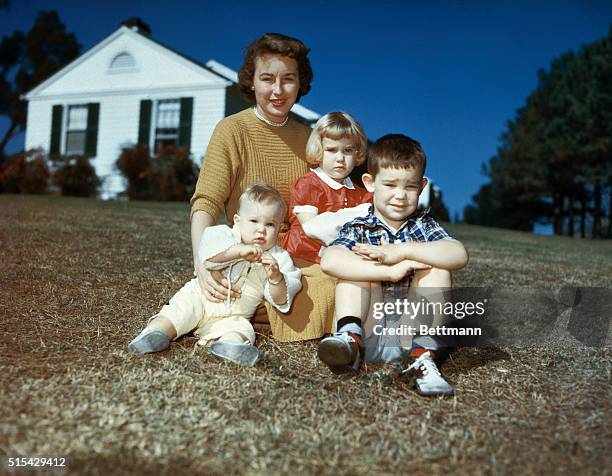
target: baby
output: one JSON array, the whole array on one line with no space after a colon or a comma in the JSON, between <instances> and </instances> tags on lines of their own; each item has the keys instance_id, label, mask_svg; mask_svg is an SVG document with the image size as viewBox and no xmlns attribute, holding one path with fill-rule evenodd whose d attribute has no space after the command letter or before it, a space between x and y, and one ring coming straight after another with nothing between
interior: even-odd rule
<instances>
[{"instance_id":1,"label":"baby","mask_svg":"<svg viewBox=\"0 0 612 476\"><path fill-rule=\"evenodd\" d=\"M206 300L196 278L187 283L149 322L147 326L128 346L128 351L142 354L161 351L169 347L171 341L192 331L199 339L198 345L208 346L213 355L241 365L253 366L259 360L260 354L255 345L255 333L250 321L258 305L265 299L282 313L288 312L294 297L301 288L301 271L295 267L289 254L276 244L280 226L286 213L286 206L278 191L264 184L254 184L247 188L240 197L238 213L234 217L233 229L225 225L211 226L205 229L199 248L199 258L209 270L221 270L231 285L236 284L242 288L241 296L233 301L214 303Z\"/></svg>"}]
</instances>

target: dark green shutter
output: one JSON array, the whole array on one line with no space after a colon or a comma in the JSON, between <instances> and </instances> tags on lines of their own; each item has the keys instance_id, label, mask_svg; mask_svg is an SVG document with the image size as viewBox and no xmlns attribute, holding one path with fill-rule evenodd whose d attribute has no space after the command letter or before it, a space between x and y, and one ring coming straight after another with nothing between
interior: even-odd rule
<instances>
[{"instance_id":1,"label":"dark green shutter","mask_svg":"<svg viewBox=\"0 0 612 476\"><path fill-rule=\"evenodd\" d=\"M139 127L138 140L138 144L149 145L150 139L151 120L152 104L152 100L141 100L140 104Z\"/></svg>"},{"instance_id":2,"label":"dark green shutter","mask_svg":"<svg viewBox=\"0 0 612 476\"><path fill-rule=\"evenodd\" d=\"M52 108L52 118L51 131L50 146L49 150L51 155L60 155L62 122L63 110L63 105L54 105Z\"/></svg>"},{"instance_id":3,"label":"dark green shutter","mask_svg":"<svg viewBox=\"0 0 612 476\"><path fill-rule=\"evenodd\" d=\"M189 153L191 142L191 130L192 126L193 104L193 98L191 97L180 98L180 116L178 136L178 146L186 146Z\"/></svg>"},{"instance_id":4,"label":"dark green shutter","mask_svg":"<svg viewBox=\"0 0 612 476\"><path fill-rule=\"evenodd\" d=\"M99 113L100 107L99 103L90 103L88 105L87 128L85 140L85 156L90 157L95 157L97 154L97 143L99 120Z\"/></svg>"}]
</instances>

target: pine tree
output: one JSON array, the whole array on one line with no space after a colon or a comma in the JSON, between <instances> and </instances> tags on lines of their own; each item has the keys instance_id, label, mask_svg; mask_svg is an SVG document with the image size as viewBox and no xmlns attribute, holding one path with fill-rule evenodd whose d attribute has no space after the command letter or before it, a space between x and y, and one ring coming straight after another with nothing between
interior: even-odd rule
<instances>
[{"instance_id":1,"label":"pine tree","mask_svg":"<svg viewBox=\"0 0 612 476\"><path fill-rule=\"evenodd\" d=\"M40 11L30 31L25 34L17 30L13 34L4 36L0 43L0 115L7 116L10 122L9 126L0 139L0 164L3 160L5 147L9 140L25 130L27 108L25 100L21 99L21 95L25 94L78 56L80 47L74 34L66 32L66 28L55 11Z\"/></svg>"}]
</instances>

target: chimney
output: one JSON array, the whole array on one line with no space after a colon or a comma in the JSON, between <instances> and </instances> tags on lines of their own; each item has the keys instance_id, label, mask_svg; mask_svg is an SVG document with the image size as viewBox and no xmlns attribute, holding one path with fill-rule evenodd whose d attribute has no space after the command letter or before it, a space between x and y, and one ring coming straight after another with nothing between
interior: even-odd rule
<instances>
[{"instance_id":1,"label":"chimney","mask_svg":"<svg viewBox=\"0 0 612 476\"><path fill-rule=\"evenodd\" d=\"M141 18L137 17L132 17L128 19L121 22L119 26L125 26L139 33L149 37L151 36L151 30L148 24L145 23Z\"/></svg>"}]
</instances>

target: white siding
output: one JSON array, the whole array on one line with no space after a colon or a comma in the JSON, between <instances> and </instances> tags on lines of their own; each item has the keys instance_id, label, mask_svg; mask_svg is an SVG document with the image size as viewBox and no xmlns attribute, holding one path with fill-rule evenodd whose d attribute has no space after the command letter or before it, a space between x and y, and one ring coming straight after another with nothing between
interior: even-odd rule
<instances>
[{"instance_id":1,"label":"white siding","mask_svg":"<svg viewBox=\"0 0 612 476\"><path fill-rule=\"evenodd\" d=\"M201 164L213 131L220 120L224 118L226 102L225 89L216 92L210 91L204 91L194 94L194 104L191 143L191 151L193 158L197 165Z\"/></svg>"},{"instance_id":2,"label":"white siding","mask_svg":"<svg viewBox=\"0 0 612 476\"><path fill-rule=\"evenodd\" d=\"M51 129L52 111L53 102L49 100L41 101L28 101L27 121L25 141L25 149L28 150L36 148L41 148L47 151L49 150Z\"/></svg>"},{"instance_id":3,"label":"white siding","mask_svg":"<svg viewBox=\"0 0 612 476\"><path fill-rule=\"evenodd\" d=\"M120 192L125 188L125 184L120 174L116 169L114 165L118 157L122 146L136 143L138 134L139 100L138 96L132 95L106 96L100 100L100 110L97 151L97 157L91 161L95 166L97 175L103 180L101 191L102 198L107 198Z\"/></svg>"}]
</instances>

